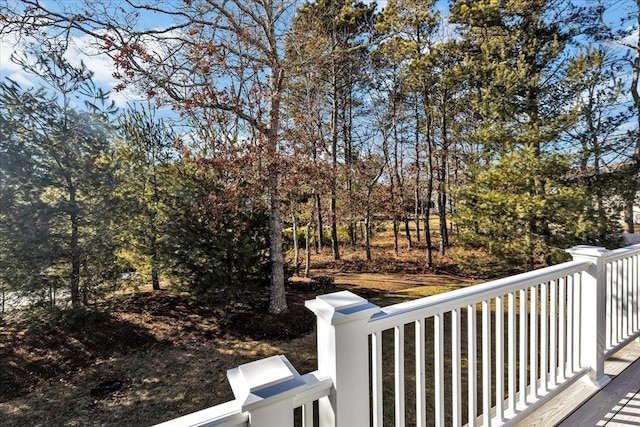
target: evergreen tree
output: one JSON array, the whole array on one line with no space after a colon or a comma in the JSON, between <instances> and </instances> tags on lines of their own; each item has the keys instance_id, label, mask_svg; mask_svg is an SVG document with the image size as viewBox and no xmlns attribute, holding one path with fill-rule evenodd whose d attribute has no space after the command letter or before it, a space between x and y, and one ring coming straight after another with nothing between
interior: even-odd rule
<instances>
[{"instance_id":1,"label":"evergreen tree","mask_svg":"<svg viewBox=\"0 0 640 427\"><path fill-rule=\"evenodd\" d=\"M1 151L2 155L2 204L0 208L0 259L2 275L0 280L10 287L39 300L48 298L54 304L56 290L64 288L74 308L78 308L81 302L87 303L91 293L108 283L115 277L114 250L107 207L111 201L110 138L111 129L106 117L115 110L105 102L107 95L93 85L91 75L84 65L73 67L63 57L62 52L53 49L46 52L36 51L32 62L24 58L15 58L23 67L43 80L49 87L24 89L11 80L0 82L0 102L3 106ZM85 98L84 109L73 103L76 98Z\"/></svg>"},{"instance_id":2,"label":"evergreen tree","mask_svg":"<svg viewBox=\"0 0 640 427\"><path fill-rule=\"evenodd\" d=\"M212 160L182 158L173 162L167 171L171 184L166 189L168 196L164 207L168 212L162 235L158 240L158 249L166 269L177 289L188 291L196 298L207 301L227 303L231 301L244 300L260 295L269 286L269 230L267 206L264 200L256 199L253 191L233 191L231 187L241 186L246 167L241 165L235 170L224 169L229 165L224 162Z\"/></svg>"},{"instance_id":3,"label":"evergreen tree","mask_svg":"<svg viewBox=\"0 0 640 427\"><path fill-rule=\"evenodd\" d=\"M160 241L166 231L167 217L170 213L167 206L167 201L170 184L170 162L178 157L173 145L178 139L165 120L155 118L156 110L150 107L129 108L120 118L119 126L122 136L117 145L116 153L119 176L118 189L123 225L121 238L126 241L129 250L122 253L142 276L142 280L150 280L154 290L160 290L160 268L161 264Z\"/></svg>"},{"instance_id":4,"label":"evergreen tree","mask_svg":"<svg viewBox=\"0 0 640 427\"><path fill-rule=\"evenodd\" d=\"M633 141L628 132L624 130L634 113L633 108L625 103L626 89L623 79L619 75L620 65L614 56L603 48L587 48L573 59L567 71L567 88L575 97L575 104L577 108L577 120L575 126L568 130L566 137L568 143L567 150L575 152L578 162L573 180L583 186L591 201L586 210L586 215L592 223L585 238L585 242L608 247L620 245L620 227L618 223L621 202L629 198L634 199L635 185L629 185L629 164L621 164L621 158L624 159L625 142Z\"/></svg>"},{"instance_id":5,"label":"evergreen tree","mask_svg":"<svg viewBox=\"0 0 640 427\"><path fill-rule=\"evenodd\" d=\"M475 183L461 193L464 209L460 211L459 222L475 236L484 236L500 244L500 249L519 253L521 261L531 270L537 262L548 261L559 242L570 243L575 235L574 224L585 207L576 193L576 201L563 197L573 192L563 184L559 173L566 170L567 162L554 154L560 134L575 121L575 112L571 107L563 82L571 53L567 46L575 33L582 10L574 8L570 3L558 0L495 2L474 2L462 0L455 2L452 11L453 21L465 25L464 38L467 55L465 63L467 76L473 76L471 91L475 94L474 107L480 120L474 137L483 145L483 156L488 169L474 176ZM503 229L513 231L507 234L489 224L508 211ZM562 226L554 226L557 220Z\"/></svg>"}]
</instances>

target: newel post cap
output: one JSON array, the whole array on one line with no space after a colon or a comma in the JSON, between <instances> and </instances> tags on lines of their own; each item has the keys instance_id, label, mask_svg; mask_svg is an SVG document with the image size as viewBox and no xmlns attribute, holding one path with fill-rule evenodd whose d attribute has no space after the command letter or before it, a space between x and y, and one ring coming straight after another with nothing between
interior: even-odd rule
<instances>
[{"instance_id":1,"label":"newel post cap","mask_svg":"<svg viewBox=\"0 0 640 427\"><path fill-rule=\"evenodd\" d=\"M350 322L356 320L368 319L380 310L380 307L357 295L349 291L342 291L334 293L318 296L313 300L306 301L305 306L310 310L315 313L317 317L322 319L329 324L333 325Z\"/></svg>"},{"instance_id":2,"label":"newel post cap","mask_svg":"<svg viewBox=\"0 0 640 427\"><path fill-rule=\"evenodd\" d=\"M592 257L600 257L606 254L609 250L604 247L585 245L578 245L573 247L566 250L566 252L573 256Z\"/></svg>"},{"instance_id":3,"label":"newel post cap","mask_svg":"<svg viewBox=\"0 0 640 427\"><path fill-rule=\"evenodd\" d=\"M292 398L298 392L298 388L306 384L297 371L291 364L285 356L279 355L241 365L227 372L227 376L236 400L240 403L242 412L249 411L283 400Z\"/></svg>"}]
</instances>

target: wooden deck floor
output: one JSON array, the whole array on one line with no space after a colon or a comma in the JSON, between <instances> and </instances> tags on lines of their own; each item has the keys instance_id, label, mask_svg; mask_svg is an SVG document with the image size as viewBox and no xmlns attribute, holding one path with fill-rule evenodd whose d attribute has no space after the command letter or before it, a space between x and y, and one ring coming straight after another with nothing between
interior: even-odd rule
<instances>
[{"instance_id":1,"label":"wooden deck floor","mask_svg":"<svg viewBox=\"0 0 640 427\"><path fill-rule=\"evenodd\" d=\"M593 386L582 381L576 382L545 405L533 413L517 426L522 427L537 427L556 426L560 427L587 426L598 426L617 427L640 426L640 343L632 342L609 359L605 364L605 371L613 380L599 392Z\"/></svg>"}]
</instances>

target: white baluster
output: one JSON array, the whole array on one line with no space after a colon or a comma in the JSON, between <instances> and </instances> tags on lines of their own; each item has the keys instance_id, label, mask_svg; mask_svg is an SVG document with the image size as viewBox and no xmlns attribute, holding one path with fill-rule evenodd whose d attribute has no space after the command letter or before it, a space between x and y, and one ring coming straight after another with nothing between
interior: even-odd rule
<instances>
[{"instance_id":1,"label":"white baluster","mask_svg":"<svg viewBox=\"0 0 640 427\"><path fill-rule=\"evenodd\" d=\"M444 314L437 314L434 317L434 375L435 401L435 425L438 427L444 427L444 421L444 347Z\"/></svg>"},{"instance_id":2,"label":"white baluster","mask_svg":"<svg viewBox=\"0 0 640 427\"><path fill-rule=\"evenodd\" d=\"M461 353L461 338L460 334L461 330L461 314L460 309L456 309L451 312L452 348L452 423L453 427L461 427L462 423L462 404L461 382L462 378L461 363L462 354Z\"/></svg>"},{"instance_id":3,"label":"white baluster","mask_svg":"<svg viewBox=\"0 0 640 427\"><path fill-rule=\"evenodd\" d=\"M395 423L396 427L405 427L405 392L404 369L405 354L404 347L404 325L399 325L394 328L394 348L395 392Z\"/></svg>"},{"instance_id":4,"label":"white baluster","mask_svg":"<svg viewBox=\"0 0 640 427\"><path fill-rule=\"evenodd\" d=\"M467 308L468 334L468 347L467 345L468 352L467 356L468 374L468 427L475 427L477 424L477 366L476 352L477 346L476 310L475 305L469 305Z\"/></svg>"},{"instance_id":5,"label":"white baluster","mask_svg":"<svg viewBox=\"0 0 640 427\"><path fill-rule=\"evenodd\" d=\"M426 427L426 376L425 369L426 363L425 359L426 343L425 319L420 319L415 322L415 342L416 352L415 356L416 370L416 424L420 427Z\"/></svg>"}]
</instances>

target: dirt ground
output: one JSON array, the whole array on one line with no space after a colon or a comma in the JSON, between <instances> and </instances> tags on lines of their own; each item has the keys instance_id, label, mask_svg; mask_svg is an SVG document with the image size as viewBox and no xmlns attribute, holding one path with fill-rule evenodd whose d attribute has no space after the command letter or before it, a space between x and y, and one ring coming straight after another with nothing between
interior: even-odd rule
<instances>
[{"instance_id":1,"label":"dirt ground","mask_svg":"<svg viewBox=\"0 0 640 427\"><path fill-rule=\"evenodd\" d=\"M282 317L267 314L267 298L251 304L238 304L224 308L194 303L186 296L163 291L144 290L112 298L101 303L79 321L74 319L51 326L45 323L28 325L17 320L5 320L0 327L0 425L8 427L27 426L140 426L151 425L232 399L225 371L244 363L276 354L285 354L301 374L316 370L315 316L304 307L304 301L316 297L305 279L294 277L288 291L290 312ZM311 274L334 276L336 290L348 289L381 306L466 285L473 281L446 274L379 272L340 265L327 264Z\"/></svg>"}]
</instances>

